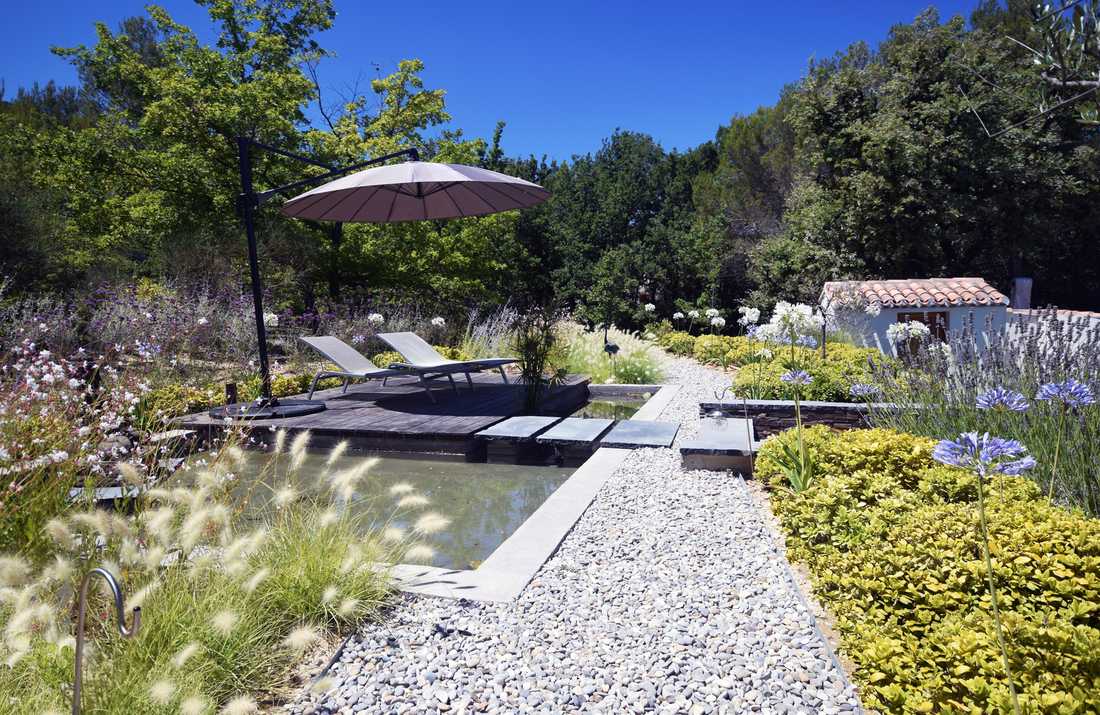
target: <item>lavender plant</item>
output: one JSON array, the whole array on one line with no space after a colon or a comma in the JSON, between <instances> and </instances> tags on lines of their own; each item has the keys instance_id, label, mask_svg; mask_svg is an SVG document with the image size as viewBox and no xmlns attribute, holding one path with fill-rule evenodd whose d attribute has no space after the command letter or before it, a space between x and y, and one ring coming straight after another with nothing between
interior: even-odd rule
<instances>
[{"instance_id":1,"label":"lavender plant","mask_svg":"<svg viewBox=\"0 0 1100 715\"><path fill-rule=\"evenodd\" d=\"M1100 408L1093 401L1100 383L1100 324L1085 317L1070 317L1048 310L1011 318L1000 330L988 323L979 327L970 319L944 343L925 343L903 364L885 362L872 366L873 382L882 395L868 411L872 424L930 437L969 432L992 432L1028 444L1039 465L1028 473L1059 504L1080 509L1092 516L1100 516Z\"/></svg>"}]
</instances>

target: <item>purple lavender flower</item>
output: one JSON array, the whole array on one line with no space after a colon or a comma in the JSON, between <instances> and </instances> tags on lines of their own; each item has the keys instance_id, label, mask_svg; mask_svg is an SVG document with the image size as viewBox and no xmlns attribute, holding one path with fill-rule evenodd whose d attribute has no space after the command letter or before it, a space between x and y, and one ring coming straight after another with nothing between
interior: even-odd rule
<instances>
[{"instance_id":1,"label":"purple lavender flower","mask_svg":"<svg viewBox=\"0 0 1100 715\"><path fill-rule=\"evenodd\" d=\"M804 370L791 370L781 376L780 380L785 383L795 385L808 385L812 383L812 378L810 374Z\"/></svg>"},{"instance_id":2,"label":"purple lavender flower","mask_svg":"<svg viewBox=\"0 0 1100 715\"><path fill-rule=\"evenodd\" d=\"M1017 412L1023 412L1028 410L1029 404L1023 394L1003 387L996 387L981 393L976 400L977 408L985 410L1002 409Z\"/></svg>"},{"instance_id":3,"label":"purple lavender flower","mask_svg":"<svg viewBox=\"0 0 1100 715\"><path fill-rule=\"evenodd\" d=\"M856 383L850 387L849 392L852 397L859 398L864 398L877 397L881 392L878 386L870 384Z\"/></svg>"},{"instance_id":4,"label":"purple lavender flower","mask_svg":"<svg viewBox=\"0 0 1100 715\"><path fill-rule=\"evenodd\" d=\"M1037 465L1035 459L1028 455L1025 447L1016 440L997 437L992 437L987 433L968 432L960 434L956 441L946 440L940 441L933 450L933 458L941 463L975 471L981 478L991 473L1010 475L1018 475Z\"/></svg>"},{"instance_id":5,"label":"purple lavender flower","mask_svg":"<svg viewBox=\"0 0 1100 715\"><path fill-rule=\"evenodd\" d=\"M807 335L797 337L795 344L802 347L810 349L814 349L819 345L815 337Z\"/></svg>"},{"instance_id":6,"label":"purple lavender flower","mask_svg":"<svg viewBox=\"0 0 1100 715\"><path fill-rule=\"evenodd\" d=\"M1095 398L1089 386L1073 378L1069 378L1061 383L1046 383L1039 388L1036 399L1046 401L1057 401L1068 407L1080 407L1090 405L1095 402Z\"/></svg>"}]
</instances>

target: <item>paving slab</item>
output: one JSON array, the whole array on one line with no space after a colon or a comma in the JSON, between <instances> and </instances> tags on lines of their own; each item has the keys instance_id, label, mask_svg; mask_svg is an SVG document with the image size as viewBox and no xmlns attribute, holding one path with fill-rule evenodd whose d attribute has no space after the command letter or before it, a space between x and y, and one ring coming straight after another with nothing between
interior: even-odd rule
<instances>
[{"instance_id":1,"label":"paving slab","mask_svg":"<svg viewBox=\"0 0 1100 715\"><path fill-rule=\"evenodd\" d=\"M681 442L680 449L681 454L710 455L728 455L747 456L760 444L753 439L752 421L741 418L724 418L720 420L701 420L702 425L695 438Z\"/></svg>"},{"instance_id":2,"label":"paving slab","mask_svg":"<svg viewBox=\"0 0 1100 715\"><path fill-rule=\"evenodd\" d=\"M560 421L561 417L543 416L519 416L509 418L477 433L476 438L491 441L499 440L504 441L522 441L531 439L549 427Z\"/></svg>"},{"instance_id":3,"label":"paving slab","mask_svg":"<svg viewBox=\"0 0 1100 715\"><path fill-rule=\"evenodd\" d=\"M601 418L566 418L537 437L536 441L541 443L566 446L579 444L588 445L592 444L614 424L614 420Z\"/></svg>"},{"instance_id":4,"label":"paving slab","mask_svg":"<svg viewBox=\"0 0 1100 715\"><path fill-rule=\"evenodd\" d=\"M681 425L677 422L659 422L647 420L625 420L618 423L601 441L601 446L615 448L670 447Z\"/></svg>"}]
</instances>

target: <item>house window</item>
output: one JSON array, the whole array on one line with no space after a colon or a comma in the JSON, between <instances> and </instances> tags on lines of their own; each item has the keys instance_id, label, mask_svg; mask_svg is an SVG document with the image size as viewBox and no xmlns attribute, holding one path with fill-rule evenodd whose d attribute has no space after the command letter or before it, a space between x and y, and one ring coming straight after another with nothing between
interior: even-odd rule
<instances>
[{"instance_id":1,"label":"house window","mask_svg":"<svg viewBox=\"0 0 1100 715\"><path fill-rule=\"evenodd\" d=\"M898 322L919 322L924 324L930 328L931 336L940 341L946 342L949 328L949 313L945 311L940 311L936 312L898 312Z\"/></svg>"}]
</instances>

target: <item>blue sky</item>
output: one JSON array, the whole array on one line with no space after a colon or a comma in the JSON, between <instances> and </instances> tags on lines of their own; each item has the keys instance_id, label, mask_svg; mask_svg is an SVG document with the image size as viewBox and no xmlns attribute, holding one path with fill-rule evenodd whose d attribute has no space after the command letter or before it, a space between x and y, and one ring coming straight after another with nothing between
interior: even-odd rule
<instances>
[{"instance_id":1,"label":"blue sky","mask_svg":"<svg viewBox=\"0 0 1100 715\"><path fill-rule=\"evenodd\" d=\"M378 65L385 74L402 58L419 57L426 63L426 86L445 89L453 124L470 135L489 137L498 118L508 122L503 145L509 155L543 154L559 159L595 150L616 127L649 133L667 148L688 148L711 138L719 124L777 99L781 86L800 77L811 57L826 57L858 40L881 41L894 23L908 22L931 3L927 0L844 1L819 3L719 2L708 3L590 2L371 2L336 0L337 15L334 27L319 38L323 46L337 54L321 66L321 84L333 96L360 83L365 91ZM94 22L101 19L114 28L123 17L144 12L141 0L44 0L9 4L0 43L0 74L9 95L19 86L53 79L67 84L76 80L72 67L49 52L50 46L94 43ZM204 10L190 2L168 0L162 3L177 20L196 29L204 39L212 36ZM970 12L977 0L943 0L935 3L943 18Z\"/></svg>"}]
</instances>

